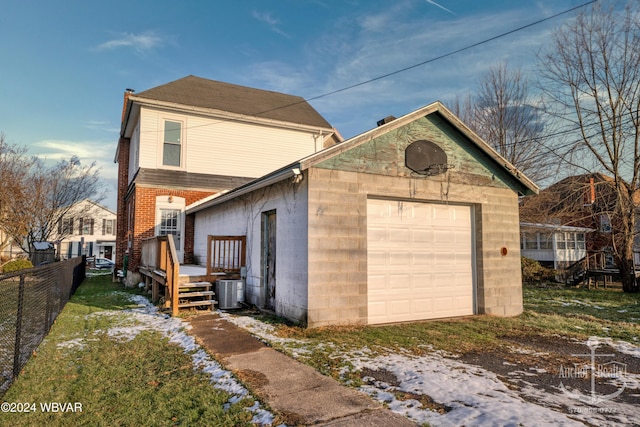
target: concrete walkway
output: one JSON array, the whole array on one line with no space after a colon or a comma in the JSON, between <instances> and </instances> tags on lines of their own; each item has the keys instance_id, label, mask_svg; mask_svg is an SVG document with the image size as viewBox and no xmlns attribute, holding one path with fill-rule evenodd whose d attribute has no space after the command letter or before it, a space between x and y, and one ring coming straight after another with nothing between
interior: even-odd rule
<instances>
[{"instance_id":1,"label":"concrete walkway","mask_svg":"<svg viewBox=\"0 0 640 427\"><path fill-rule=\"evenodd\" d=\"M233 372L261 399L290 426L303 426L312 425L338 427L359 427L416 426L414 423L402 416L392 412L359 391L342 385L332 378L324 376L312 368L297 361L267 346L244 330L212 313L195 317L190 320L193 329L189 332L194 335L202 345L222 363L225 368Z\"/></svg>"}]
</instances>

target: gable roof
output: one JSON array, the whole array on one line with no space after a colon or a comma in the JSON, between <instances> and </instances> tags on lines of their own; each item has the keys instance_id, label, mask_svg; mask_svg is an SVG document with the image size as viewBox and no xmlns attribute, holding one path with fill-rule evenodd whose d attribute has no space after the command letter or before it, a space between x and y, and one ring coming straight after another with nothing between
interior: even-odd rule
<instances>
[{"instance_id":1,"label":"gable roof","mask_svg":"<svg viewBox=\"0 0 640 427\"><path fill-rule=\"evenodd\" d=\"M309 104L302 97L211 80L190 75L172 82L138 93L130 95L129 100L151 100L183 105L189 107L194 107L274 120L331 129L331 125Z\"/></svg>"},{"instance_id":2,"label":"gable roof","mask_svg":"<svg viewBox=\"0 0 640 427\"><path fill-rule=\"evenodd\" d=\"M401 127L417 119L433 114L438 114L464 135L492 161L497 167L501 168L519 184L523 194L535 194L539 193L539 187L532 181L519 171L509 162L465 125L451 112L441 102L437 101L399 118L363 133L339 144L310 155L296 162L290 164L273 172L212 199L195 203L187 207L187 213L193 213L257 189L297 175L299 171L308 169L326 160L367 142L381 135Z\"/></svg>"},{"instance_id":3,"label":"gable roof","mask_svg":"<svg viewBox=\"0 0 640 427\"><path fill-rule=\"evenodd\" d=\"M459 131L495 163L498 167L502 168L522 186L524 190L532 194L539 193L539 187L522 173L512 164L469 128L439 101L433 103L379 126L330 148L311 155L300 161L304 169L353 148L381 135L401 127L420 118L434 114L438 114L452 125L455 129Z\"/></svg>"}]
</instances>

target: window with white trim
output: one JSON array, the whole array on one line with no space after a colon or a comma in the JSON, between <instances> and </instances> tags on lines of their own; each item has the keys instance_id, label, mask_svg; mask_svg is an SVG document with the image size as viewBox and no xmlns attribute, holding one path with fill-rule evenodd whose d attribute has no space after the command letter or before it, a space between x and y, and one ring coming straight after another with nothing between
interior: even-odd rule
<instances>
[{"instance_id":1,"label":"window with white trim","mask_svg":"<svg viewBox=\"0 0 640 427\"><path fill-rule=\"evenodd\" d=\"M181 163L182 147L181 143L182 137L182 123L176 121L164 120L164 127L163 152L163 165L168 166L180 167Z\"/></svg>"}]
</instances>

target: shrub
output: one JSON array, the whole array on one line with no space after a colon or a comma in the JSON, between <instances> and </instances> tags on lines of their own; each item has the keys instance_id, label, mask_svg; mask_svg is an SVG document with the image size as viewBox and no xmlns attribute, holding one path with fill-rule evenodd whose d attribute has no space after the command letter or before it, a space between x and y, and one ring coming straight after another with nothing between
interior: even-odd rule
<instances>
[{"instance_id":1,"label":"shrub","mask_svg":"<svg viewBox=\"0 0 640 427\"><path fill-rule=\"evenodd\" d=\"M557 273L556 270L548 268L543 266L536 260L525 257L521 257L521 261L522 277L524 283L539 283L545 280L552 281L556 281L555 277Z\"/></svg>"},{"instance_id":2,"label":"shrub","mask_svg":"<svg viewBox=\"0 0 640 427\"><path fill-rule=\"evenodd\" d=\"M31 268L33 267L33 265L29 260L23 259L19 259L17 260L11 261L4 265L3 267L3 271L4 273L13 272L19 270Z\"/></svg>"}]
</instances>

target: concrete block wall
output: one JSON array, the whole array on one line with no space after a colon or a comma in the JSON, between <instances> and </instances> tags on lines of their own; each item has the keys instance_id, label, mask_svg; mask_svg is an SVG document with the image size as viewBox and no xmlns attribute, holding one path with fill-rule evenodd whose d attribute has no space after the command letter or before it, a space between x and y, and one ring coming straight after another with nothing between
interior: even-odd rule
<instances>
[{"instance_id":1,"label":"concrete block wall","mask_svg":"<svg viewBox=\"0 0 640 427\"><path fill-rule=\"evenodd\" d=\"M481 204L476 211L476 235L478 267L478 309L479 313L504 316L514 316L522 313L523 309L519 222L518 199L514 193L498 189L486 188L482 191L487 197L487 201Z\"/></svg>"},{"instance_id":2,"label":"concrete block wall","mask_svg":"<svg viewBox=\"0 0 640 427\"><path fill-rule=\"evenodd\" d=\"M360 191L360 174L342 171L313 168L308 171L309 175L309 294L308 327L316 327L334 324L366 324L367 314L367 302L366 195Z\"/></svg>"}]
</instances>

